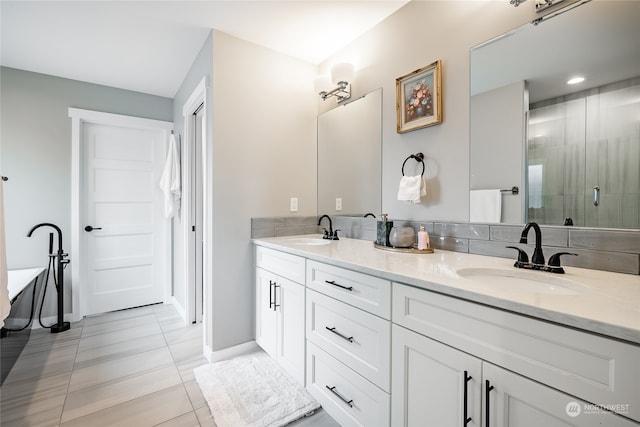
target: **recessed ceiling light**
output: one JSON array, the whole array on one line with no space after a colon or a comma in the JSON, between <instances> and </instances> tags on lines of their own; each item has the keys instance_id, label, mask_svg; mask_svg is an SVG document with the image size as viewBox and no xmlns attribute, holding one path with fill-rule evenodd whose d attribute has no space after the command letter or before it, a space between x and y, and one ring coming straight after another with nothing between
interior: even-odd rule
<instances>
[{"instance_id":1,"label":"recessed ceiling light","mask_svg":"<svg viewBox=\"0 0 640 427\"><path fill-rule=\"evenodd\" d=\"M577 76L579 77L574 77L567 81L567 84L577 84L582 82L586 79L583 77L581 77Z\"/></svg>"}]
</instances>

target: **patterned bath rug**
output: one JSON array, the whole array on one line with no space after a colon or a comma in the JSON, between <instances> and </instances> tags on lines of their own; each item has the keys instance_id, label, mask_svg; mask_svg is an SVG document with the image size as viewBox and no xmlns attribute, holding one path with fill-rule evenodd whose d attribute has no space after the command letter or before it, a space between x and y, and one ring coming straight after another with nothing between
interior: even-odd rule
<instances>
[{"instance_id":1,"label":"patterned bath rug","mask_svg":"<svg viewBox=\"0 0 640 427\"><path fill-rule=\"evenodd\" d=\"M256 351L227 360L204 365L194 369L195 378L208 404L217 427L274 427L286 425L319 408L319 403L268 355L262 351Z\"/></svg>"}]
</instances>

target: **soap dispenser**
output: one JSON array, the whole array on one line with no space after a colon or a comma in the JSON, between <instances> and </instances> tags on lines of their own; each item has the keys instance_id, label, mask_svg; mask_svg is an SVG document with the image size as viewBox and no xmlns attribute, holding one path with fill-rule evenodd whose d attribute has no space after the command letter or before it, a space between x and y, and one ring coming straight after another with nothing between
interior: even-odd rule
<instances>
[{"instance_id":1,"label":"soap dispenser","mask_svg":"<svg viewBox=\"0 0 640 427\"><path fill-rule=\"evenodd\" d=\"M392 246L389 242L389 237L391 230L393 226L393 221L388 221L388 214L381 214L382 220L377 222L377 244L381 246Z\"/></svg>"},{"instance_id":2,"label":"soap dispenser","mask_svg":"<svg viewBox=\"0 0 640 427\"><path fill-rule=\"evenodd\" d=\"M430 245L428 232L426 231L424 226L420 226L420 228L418 234L418 249L421 250L425 250L429 248L429 243Z\"/></svg>"}]
</instances>

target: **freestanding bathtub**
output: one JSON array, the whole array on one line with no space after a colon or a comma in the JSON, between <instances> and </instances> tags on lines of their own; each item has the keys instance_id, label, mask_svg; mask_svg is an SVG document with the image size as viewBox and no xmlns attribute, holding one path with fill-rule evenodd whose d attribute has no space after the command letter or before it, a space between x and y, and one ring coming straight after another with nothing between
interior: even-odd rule
<instances>
[{"instance_id":1,"label":"freestanding bathtub","mask_svg":"<svg viewBox=\"0 0 640 427\"><path fill-rule=\"evenodd\" d=\"M33 323L29 324L31 315L32 303L35 297L36 303L33 308L37 308L43 286L45 267L12 270L8 270L8 292L11 303L10 315L5 319L1 334L0 353L1 383L3 383L21 352L28 341ZM37 312L34 312L34 322L37 317Z\"/></svg>"}]
</instances>

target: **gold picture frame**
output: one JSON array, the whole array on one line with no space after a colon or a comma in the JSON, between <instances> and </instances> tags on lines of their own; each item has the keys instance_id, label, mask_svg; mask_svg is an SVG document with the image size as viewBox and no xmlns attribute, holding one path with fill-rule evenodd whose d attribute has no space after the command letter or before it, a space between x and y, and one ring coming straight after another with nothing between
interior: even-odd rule
<instances>
[{"instance_id":1,"label":"gold picture frame","mask_svg":"<svg viewBox=\"0 0 640 427\"><path fill-rule=\"evenodd\" d=\"M442 123L443 119L442 109L441 60L438 60L426 66L396 79L397 133L403 133Z\"/></svg>"}]
</instances>

